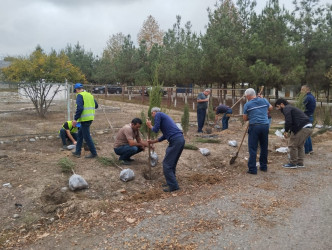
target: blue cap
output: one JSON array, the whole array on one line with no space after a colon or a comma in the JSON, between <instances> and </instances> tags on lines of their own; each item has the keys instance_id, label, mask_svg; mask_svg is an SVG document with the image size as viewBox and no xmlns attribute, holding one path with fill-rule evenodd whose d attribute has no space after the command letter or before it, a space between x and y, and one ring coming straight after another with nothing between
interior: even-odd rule
<instances>
[{"instance_id":1,"label":"blue cap","mask_svg":"<svg viewBox=\"0 0 332 250\"><path fill-rule=\"evenodd\" d=\"M76 92L76 89L81 88L83 88L83 84L79 83L76 83L74 86L74 92Z\"/></svg>"},{"instance_id":2,"label":"blue cap","mask_svg":"<svg viewBox=\"0 0 332 250\"><path fill-rule=\"evenodd\" d=\"M79 128L81 127L81 123L76 123L76 127Z\"/></svg>"}]
</instances>

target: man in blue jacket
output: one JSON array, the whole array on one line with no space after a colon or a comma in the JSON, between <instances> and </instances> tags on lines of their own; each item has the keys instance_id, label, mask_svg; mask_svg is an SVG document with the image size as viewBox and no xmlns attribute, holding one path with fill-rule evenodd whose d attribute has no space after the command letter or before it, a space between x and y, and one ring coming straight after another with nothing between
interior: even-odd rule
<instances>
[{"instance_id":1,"label":"man in blue jacket","mask_svg":"<svg viewBox=\"0 0 332 250\"><path fill-rule=\"evenodd\" d=\"M243 118L244 122L249 120L248 137L249 156L248 165L248 169L249 169L247 173L256 175L257 173L256 159L258 143L260 144L260 153L259 162L261 171L265 172L267 171L268 145L269 124L268 115L268 111L273 109L273 107L265 98L257 97L254 89L249 88L245 91L245 95L248 101L244 106L244 111Z\"/></svg>"},{"instance_id":2,"label":"man in blue jacket","mask_svg":"<svg viewBox=\"0 0 332 250\"><path fill-rule=\"evenodd\" d=\"M168 187L162 190L165 192L170 192L175 191L179 189L178 183L176 179L176 166L184 148L185 142L182 131L178 128L174 121L166 114L162 112L159 107L153 107L151 110L151 114L154 119L154 125L153 127L150 120L146 120L146 125L156 133L160 130L164 134L157 139L153 140L148 140L148 143L153 144L167 139L169 143L166 152L163 162L163 172L166 180L166 184L162 186Z\"/></svg>"},{"instance_id":3,"label":"man in blue jacket","mask_svg":"<svg viewBox=\"0 0 332 250\"><path fill-rule=\"evenodd\" d=\"M98 104L95 100L93 96L88 92L84 91L82 83L76 83L74 86L74 91L77 93L76 102L77 107L73 122L73 125L76 126L76 123L79 122L81 123L81 127L78 132L78 137L77 141L76 150L73 154L74 156L79 158L81 155L81 150L84 139L88 146L91 153L84 158L93 158L97 157L97 154L95 146L90 134L90 126L94 119L95 113L95 109L98 109Z\"/></svg>"},{"instance_id":4,"label":"man in blue jacket","mask_svg":"<svg viewBox=\"0 0 332 250\"><path fill-rule=\"evenodd\" d=\"M216 125L219 118L218 115L220 114L224 114L222 118L222 130L228 129L228 122L230 118L227 114L232 114L232 109L225 105L221 104L213 109L216 113L215 119L215 123Z\"/></svg>"},{"instance_id":5,"label":"man in blue jacket","mask_svg":"<svg viewBox=\"0 0 332 250\"><path fill-rule=\"evenodd\" d=\"M304 101L305 109L304 113L308 116L311 123L313 123L314 117L314 113L316 106L316 101L315 97L311 94L310 88L306 85L303 85L301 88L301 92L304 93L305 93L305 97ZM313 153L312 142L310 135L305 142L304 146L305 150L305 154L309 154Z\"/></svg>"}]
</instances>

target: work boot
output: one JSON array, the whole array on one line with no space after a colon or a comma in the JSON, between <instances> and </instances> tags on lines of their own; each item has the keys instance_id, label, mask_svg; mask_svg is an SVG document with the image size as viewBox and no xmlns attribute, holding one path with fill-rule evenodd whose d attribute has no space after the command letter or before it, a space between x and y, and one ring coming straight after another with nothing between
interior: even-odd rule
<instances>
[{"instance_id":1,"label":"work boot","mask_svg":"<svg viewBox=\"0 0 332 250\"><path fill-rule=\"evenodd\" d=\"M80 154L76 154L76 152L72 152L72 155L78 158L82 157L81 156Z\"/></svg>"},{"instance_id":2,"label":"work boot","mask_svg":"<svg viewBox=\"0 0 332 250\"><path fill-rule=\"evenodd\" d=\"M172 192L180 189L181 188L176 188L170 189L172 188L168 187L162 190L165 192Z\"/></svg>"},{"instance_id":3,"label":"work boot","mask_svg":"<svg viewBox=\"0 0 332 250\"><path fill-rule=\"evenodd\" d=\"M130 165L131 163L129 161L125 160L121 160L120 163L122 165Z\"/></svg>"},{"instance_id":4,"label":"work boot","mask_svg":"<svg viewBox=\"0 0 332 250\"><path fill-rule=\"evenodd\" d=\"M91 153L88 155L84 157L87 158L94 158L98 156L96 153L95 155Z\"/></svg>"}]
</instances>

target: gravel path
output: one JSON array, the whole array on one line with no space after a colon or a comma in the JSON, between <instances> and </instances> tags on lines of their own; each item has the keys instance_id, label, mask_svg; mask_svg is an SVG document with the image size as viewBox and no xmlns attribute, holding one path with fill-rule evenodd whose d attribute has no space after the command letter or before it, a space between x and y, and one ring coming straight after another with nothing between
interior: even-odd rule
<instances>
[{"instance_id":1,"label":"gravel path","mask_svg":"<svg viewBox=\"0 0 332 250\"><path fill-rule=\"evenodd\" d=\"M63 249L302 249L332 249L332 171L330 163L332 159L332 153L328 153L312 155L306 159L306 168L298 169L283 169L280 162L271 164L267 173L259 172L257 176L248 175L244 172L220 185L207 186L199 189L188 191L182 190L174 194L170 194L168 198L142 204L116 213L123 213L123 220L121 225L114 226L113 222L108 220L107 215L104 219L105 223L101 227L97 226L90 231L85 233L79 228L75 228L55 237L47 237L42 239L29 247L29 249L44 249L48 248ZM134 222L125 221L124 218L132 218Z\"/></svg>"}]
</instances>

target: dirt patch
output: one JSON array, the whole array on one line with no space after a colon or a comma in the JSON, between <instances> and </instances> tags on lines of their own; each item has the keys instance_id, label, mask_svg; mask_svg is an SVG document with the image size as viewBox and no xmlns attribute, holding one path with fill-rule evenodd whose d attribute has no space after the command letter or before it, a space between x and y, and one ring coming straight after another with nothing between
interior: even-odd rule
<instances>
[{"instance_id":1,"label":"dirt patch","mask_svg":"<svg viewBox=\"0 0 332 250\"><path fill-rule=\"evenodd\" d=\"M158 165L151 169L151 179L147 151L134 156L135 161L128 167L135 172L135 179L126 183L120 180L119 175L121 170L117 167L95 159L73 158L70 151L61 151L61 141L57 136L57 132L65 120L63 113L51 112L46 120L41 120L30 113L22 118L14 112L11 119L6 119L5 126L18 130L20 135L0 138L4 143L0 144L0 156L1 184L10 183L11 187L1 186L0 193L0 201L3 207L0 211L1 231L0 245L4 247L19 247L41 240L54 232L61 234L72 227L77 227L77 235L82 231L88 231L97 227L113 229L123 229L138 224L152 213L163 214L181 211L185 214L193 205L200 205L213 200L216 194L209 194L209 190L218 187L220 192L239 193L249 187L266 192L276 192L282 185L272 176L262 178L262 182L254 183L246 175L248 154L247 149L247 139L245 139L235 163L230 166L229 161L239 148L229 146L228 140L241 141L245 128L238 118L230 118L229 129L224 131L211 130L214 139L218 139L220 143L207 143L197 142L196 112L190 112L191 127L186 138L186 143L211 150L209 156L202 155L199 150L184 150L177 166L177 176L181 190L170 194L164 193L162 187L164 180L161 164L168 142L157 143L155 151L160 159ZM110 128L103 112L99 110L91 128L93 138L96 143L98 154L102 157L113 157L114 136L118 129L135 117L139 117L142 110L148 111L148 106L113 101L101 103L107 107L117 107L105 115L112 122L113 129ZM244 209L252 210L256 220L264 226L274 227L275 221L256 215L261 214L268 216L276 214L278 210L297 206L296 202L276 198L272 193L263 204L261 200L245 202L240 206ZM74 163L74 171L85 179L89 185L89 189L73 192L67 189L70 175L62 173L58 163L64 156ZM286 155L275 152L276 147L288 145L272 133L269 137L269 164L271 174L275 173L277 166L288 160ZM223 230L223 222L207 218L190 220L182 226L192 232L207 232L214 228ZM199 243L185 243L169 240L155 240L154 248L196 249ZM332 131L313 138L315 143L325 141L324 147L316 147L322 153L330 150L332 138ZM182 111L166 110L176 122L180 122ZM303 191L305 183L298 182L291 190ZM17 127L17 119L28 119L24 126ZM26 135L37 130L35 124L43 134L36 136ZM243 228L248 227L240 221L232 223ZM280 120L275 118L273 125L278 126ZM136 241L128 240L127 248ZM144 246L145 239L140 239L140 246ZM145 247L153 246L147 240ZM292 175L292 172L285 170L286 174ZM83 149L82 156L88 153ZM48 248L45 241L43 247ZM149 211L144 214L140 211ZM19 208L16 204L22 204Z\"/></svg>"}]
</instances>

